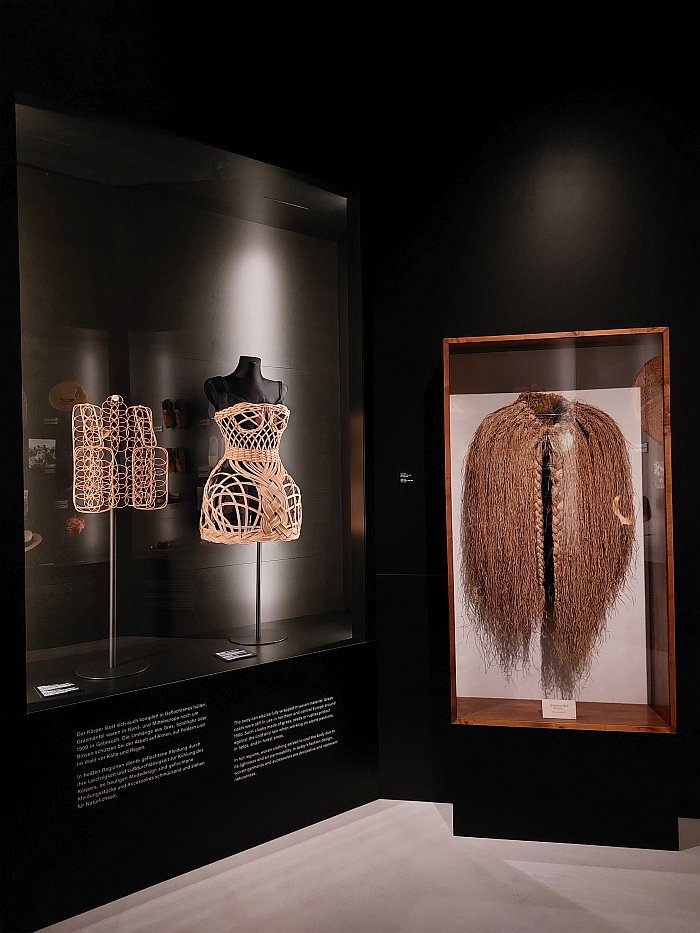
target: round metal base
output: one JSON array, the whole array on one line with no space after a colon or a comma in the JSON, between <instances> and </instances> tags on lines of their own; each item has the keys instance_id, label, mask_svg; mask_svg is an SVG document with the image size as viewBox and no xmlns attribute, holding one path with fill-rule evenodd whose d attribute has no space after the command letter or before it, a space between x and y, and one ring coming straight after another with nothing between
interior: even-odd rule
<instances>
[{"instance_id":1,"label":"round metal base","mask_svg":"<svg viewBox=\"0 0 700 933\"><path fill-rule=\"evenodd\" d=\"M150 668L150 661L146 659L129 660L117 662L116 666L110 667L108 658L92 660L75 668L75 674L84 679L96 681L110 680L137 675Z\"/></svg>"},{"instance_id":2,"label":"round metal base","mask_svg":"<svg viewBox=\"0 0 700 933\"><path fill-rule=\"evenodd\" d=\"M228 639L231 643L244 646L266 645L279 643L287 639L287 635L278 630L273 627L267 626L262 630L260 639L256 639L256 630L255 626L247 626L235 630L229 635Z\"/></svg>"}]
</instances>

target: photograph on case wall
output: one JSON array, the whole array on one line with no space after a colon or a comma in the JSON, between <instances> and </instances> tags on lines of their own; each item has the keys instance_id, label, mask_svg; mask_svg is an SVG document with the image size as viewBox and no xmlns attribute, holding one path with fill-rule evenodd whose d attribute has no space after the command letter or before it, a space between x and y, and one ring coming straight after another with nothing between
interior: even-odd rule
<instances>
[{"instance_id":1,"label":"photograph on case wall","mask_svg":"<svg viewBox=\"0 0 700 933\"><path fill-rule=\"evenodd\" d=\"M28 466L30 470L43 470L47 472L54 472L56 465L56 440L44 438L28 438Z\"/></svg>"}]
</instances>

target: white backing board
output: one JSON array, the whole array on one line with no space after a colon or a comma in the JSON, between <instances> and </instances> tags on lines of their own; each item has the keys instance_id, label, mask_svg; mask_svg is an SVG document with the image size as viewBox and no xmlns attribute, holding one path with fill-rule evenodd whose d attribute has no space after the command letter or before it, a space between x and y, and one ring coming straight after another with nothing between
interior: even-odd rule
<instances>
[{"instance_id":1,"label":"white backing board","mask_svg":"<svg viewBox=\"0 0 700 933\"><path fill-rule=\"evenodd\" d=\"M647 704L647 688L645 598L643 554L639 544L643 541L642 498L642 457L639 389L624 387L577 391L557 390L566 397L597 406L611 416L619 426L628 444L636 508L634 550L621 599L608 615L605 638L593 660L590 676L582 685L574 698L580 701ZM484 394L452 395L450 401L450 420L454 589L456 681L457 696L529 699L542 699L539 677L540 664L539 637L533 638L530 671L515 671L508 681L496 663L486 666L463 603L460 582L460 566L462 474L464 459L475 430L488 414L516 400L518 393Z\"/></svg>"}]
</instances>

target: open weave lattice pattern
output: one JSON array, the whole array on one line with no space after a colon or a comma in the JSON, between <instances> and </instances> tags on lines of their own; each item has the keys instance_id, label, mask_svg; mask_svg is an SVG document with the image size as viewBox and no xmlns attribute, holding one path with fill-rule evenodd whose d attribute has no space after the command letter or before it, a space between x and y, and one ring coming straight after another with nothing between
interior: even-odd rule
<instances>
[{"instance_id":1,"label":"open weave lattice pattern","mask_svg":"<svg viewBox=\"0 0 700 933\"><path fill-rule=\"evenodd\" d=\"M542 653L541 685L546 695L573 696L589 672L593 656L605 633L606 617L621 595L634 546L634 506L630 462L624 437L614 420L599 408L552 393L522 393L515 402L488 415L477 428L464 461L461 541L463 594L472 623L487 661L495 660L507 678L515 669L529 666L532 637L539 628Z\"/></svg>"},{"instance_id":2,"label":"open weave lattice pattern","mask_svg":"<svg viewBox=\"0 0 700 933\"><path fill-rule=\"evenodd\" d=\"M73 503L78 512L99 513L128 506L143 510L156 510L167 506L167 451L156 445L151 410L144 406L126 406L121 396L111 395L100 407L89 403L76 405L72 412L74 474L73 479Z\"/></svg>"},{"instance_id":3,"label":"open weave lattice pattern","mask_svg":"<svg viewBox=\"0 0 700 933\"><path fill-rule=\"evenodd\" d=\"M216 413L215 417L225 440L224 455L212 470L204 489L200 520L201 539L217 543L234 544L294 540L299 537L302 519L301 493L279 458L279 442L289 419L289 410L282 404L240 402Z\"/></svg>"}]
</instances>

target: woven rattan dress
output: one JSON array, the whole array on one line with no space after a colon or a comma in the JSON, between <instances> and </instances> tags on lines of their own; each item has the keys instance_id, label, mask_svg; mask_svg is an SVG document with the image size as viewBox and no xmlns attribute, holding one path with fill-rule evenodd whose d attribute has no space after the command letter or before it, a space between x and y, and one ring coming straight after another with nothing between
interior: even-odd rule
<instances>
[{"instance_id":1,"label":"woven rattan dress","mask_svg":"<svg viewBox=\"0 0 700 933\"><path fill-rule=\"evenodd\" d=\"M224 455L212 470L204 488L200 520L200 535L203 540L222 544L239 544L294 540L299 537L302 520L301 492L283 465L279 452L281 436L287 425L290 412L286 405L241 401L217 412L214 417L222 432L225 443Z\"/></svg>"}]
</instances>

